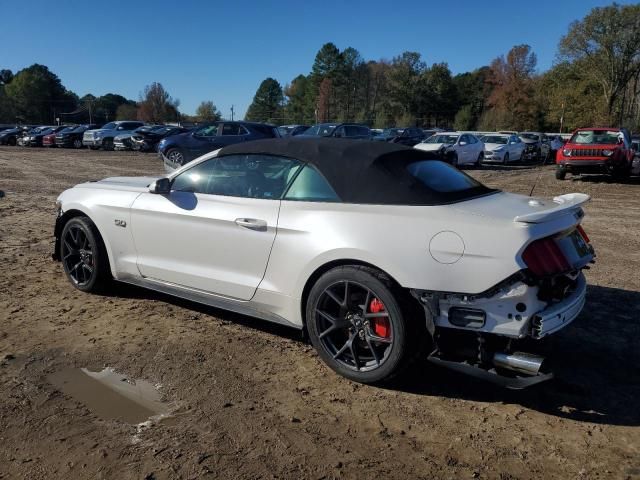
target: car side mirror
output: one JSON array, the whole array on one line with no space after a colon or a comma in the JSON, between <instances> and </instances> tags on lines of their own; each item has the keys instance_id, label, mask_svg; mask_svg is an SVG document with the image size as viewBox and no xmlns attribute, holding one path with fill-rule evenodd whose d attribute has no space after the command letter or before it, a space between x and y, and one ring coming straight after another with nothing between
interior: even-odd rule
<instances>
[{"instance_id":1,"label":"car side mirror","mask_svg":"<svg viewBox=\"0 0 640 480\"><path fill-rule=\"evenodd\" d=\"M460 147L461 146L464 146L468 144L466 143L468 142L463 141L459 142Z\"/></svg>"},{"instance_id":2,"label":"car side mirror","mask_svg":"<svg viewBox=\"0 0 640 480\"><path fill-rule=\"evenodd\" d=\"M158 194L166 194L170 193L171 189L171 180L168 178L160 178L150 184L149 189L149 193Z\"/></svg>"}]
</instances>

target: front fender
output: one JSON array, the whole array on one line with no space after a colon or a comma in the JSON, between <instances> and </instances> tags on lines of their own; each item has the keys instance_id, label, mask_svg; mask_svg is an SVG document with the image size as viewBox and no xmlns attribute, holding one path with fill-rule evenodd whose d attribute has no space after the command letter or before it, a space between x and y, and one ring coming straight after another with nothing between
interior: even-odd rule
<instances>
[{"instance_id":1,"label":"front fender","mask_svg":"<svg viewBox=\"0 0 640 480\"><path fill-rule=\"evenodd\" d=\"M70 218L80 215L88 217L95 225L102 239L106 249L112 274L116 279L124 275L140 276L137 267L137 257L130 226L130 206L140 193L139 192L97 188L93 189L75 187L64 192L59 197L62 213L57 219L54 231L56 235L56 251L59 251L58 239L66 221Z\"/></svg>"}]
</instances>

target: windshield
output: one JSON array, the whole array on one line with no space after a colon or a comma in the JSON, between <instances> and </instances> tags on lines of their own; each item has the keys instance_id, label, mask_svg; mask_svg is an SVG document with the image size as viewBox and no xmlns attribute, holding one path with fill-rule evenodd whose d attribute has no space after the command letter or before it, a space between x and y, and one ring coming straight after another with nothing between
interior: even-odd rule
<instances>
[{"instance_id":1,"label":"windshield","mask_svg":"<svg viewBox=\"0 0 640 480\"><path fill-rule=\"evenodd\" d=\"M508 141L508 137L504 136L494 136L489 135L481 137L481 141L485 143L506 145Z\"/></svg>"},{"instance_id":2,"label":"windshield","mask_svg":"<svg viewBox=\"0 0 640 480\"><path fill-rule=\"evenodd\" d=\"M77 126L69 126L59 131L59 133L67 133L72 132L78 128Z\"/></svg>"},{"instance_id":3,"label":"windshield","mask_svg":"<svg viewBox=\"0 0 640 480\"><path fill-rule=\"evenodd\" d=\"M582 144L616 144L622 141L623 135L620 131L614 130L582 130L575 133L571 138L569 143Z\"/></svg>"},{"instance_id":4,"label":"windshield","mask_svg":"<svg viewBox=\"0 0 640 480\"><path fill-rule=\"evenodd\" d=\"M403 133L404 129L392 128L388 128L383 130L382 135L386 137L399 136Z\"/></svg>"},{"instance_id":5,"label":"windshield","mask_svg":"<svg viewBox=\"0 0 640 480\"><path fill-rule=\"evenodd\" d=\"M320 125L315 125L311 127L304 132L305 135L324 136L330 136L336 127L336 124L318 124Z\"/></svg>"},{"instance_id":6,"label":"windshield","mask_svg":"<svg viewBox=\"0 0 640 480\"><path fill-rule=\"evenodd\" d=\"M176 128L177 127L169 126L164 126L160 127L152 129L152 130L154 134L162 135L170 132Z\"/></svg>"},{"instance_id":7,"label":"windshield","mask_svg":"<svg viewBox=\"0 0 640 480\"><path fill-rule=\"evenodd\" d=\"M535 134L527 133L523 133L519 135L521 138L529 140L533 140L538 141L539 139L539 135Z\"/></svg>"},{"instance_id":8,"label":"windshield","mask_svg":"<svg viewBox=\"0 0 640 480\"><path fill-rule=\"evenodd\" d=\"M460 135L433 135L423 143L436 144L455 144Z\"/></svg>"}]
</instances>

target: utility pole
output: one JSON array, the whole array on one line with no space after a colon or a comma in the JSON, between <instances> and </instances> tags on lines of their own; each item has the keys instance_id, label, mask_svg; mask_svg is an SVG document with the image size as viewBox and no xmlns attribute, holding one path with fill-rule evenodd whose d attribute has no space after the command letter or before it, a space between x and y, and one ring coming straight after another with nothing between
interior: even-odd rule
<instances>
[{"instance_id":1,"label":"utility pole","mask_svg":"<svg viewBox=\"0 0 640 480\"><path fill-rule=\"evenodd\" d=\"M234 121L234 105L232 104L230 111L231 109L231 121Z\"/></svg>"}]
</instances>

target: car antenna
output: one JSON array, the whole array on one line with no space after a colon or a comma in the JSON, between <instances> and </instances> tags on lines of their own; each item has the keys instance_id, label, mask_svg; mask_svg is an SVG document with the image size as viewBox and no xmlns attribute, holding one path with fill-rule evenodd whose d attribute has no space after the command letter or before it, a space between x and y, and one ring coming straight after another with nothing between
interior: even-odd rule
<instances>
[{"instance_id":1,"label":"car antenna","mask_svg":"<svg viewBox=\"0 0 640 480\"><path fill-rule=\"evenodd\" d=\"M544 170L541 165L539 168L540 171L536 179L533 184L529 194L529 197L531 197L533 193L535 188L536 188L537 184L541 177Z\"/></svg>"}]
</instances>

